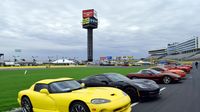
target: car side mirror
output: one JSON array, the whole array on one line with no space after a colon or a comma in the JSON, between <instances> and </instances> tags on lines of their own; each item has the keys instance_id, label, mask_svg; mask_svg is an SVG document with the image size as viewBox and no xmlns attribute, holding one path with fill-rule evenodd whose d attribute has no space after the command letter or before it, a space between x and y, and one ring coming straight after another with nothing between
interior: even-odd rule
<instances>
[{"instance_id":1,"label":"car side mirror","mask_svg":"<svg viewBox=\"0 0 200 112\"><path fill-rule=\"evenodd\" d=\"M40 92L41 93L48 95L49 93L50 92L46 89L41 89Z\"/></svg>"}]
</instances>

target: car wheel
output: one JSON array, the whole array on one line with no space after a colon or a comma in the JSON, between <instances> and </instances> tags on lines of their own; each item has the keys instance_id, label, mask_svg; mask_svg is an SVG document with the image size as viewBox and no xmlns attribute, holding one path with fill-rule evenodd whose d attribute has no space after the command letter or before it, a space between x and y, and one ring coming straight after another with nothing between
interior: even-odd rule
<instances>
[{"instance_id":1,"label":"car wheel","mask_svg":"<svg viewBox=\"0 0 200 112\"><path fill-rule=\"evenodd\" d=\"M21 101L22 111L23 112L33 112L32 107L32 105L28 97L23 97Z\"/></svg>"},{"instance_id":2,"label":"car wheel","mask_svg":"<svg viewBox=\"0 0 200 112\"><path fill-rule=\"evenodd\" d=\"M126 92L129 96L131 99L131 101L132 103L138 101L139 97L138 99L137 91L133 88L131 87L127 87L124 92Z\"/></svg>"},{"instance_id":3,"label":"car wheel","mask_svg":"<svg viewBox=\"0 0 200 112\"><path fill-rule=\"evenodd\" d=\"M90 110L86 104L82 102L74 102L70 107L70 112L90 112Z\"/></svg>"},{"instance_id":4,"label":"car wheel","mask_svg":"<svg viewBox=\"0 0 200 112\"><path fill-rule=\"evenodd\" d=\"M172 81L171 77L168 76L164 76L163 79L163 83L166 84L172 83L170 82Z\"/></svg>"}]
</instances>

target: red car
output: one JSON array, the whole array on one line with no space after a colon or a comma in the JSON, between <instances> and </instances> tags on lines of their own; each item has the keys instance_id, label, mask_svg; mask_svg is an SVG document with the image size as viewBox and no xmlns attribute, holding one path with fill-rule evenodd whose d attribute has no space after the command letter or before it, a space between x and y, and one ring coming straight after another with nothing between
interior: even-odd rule
<instances>
[{"instance_id":1,"label":"red car","mask_svg":"<svg viewBox=\"0 0 200 112\"><path fill-rule=\"evenodd\" d=\"M136 78L150 79L155 81L158 82L162 82L166 84L168 84L174 81L180 81L181 79L182 78L178 75L173 73L164 73L151 69L145 69L141 70L137 73L130 73L126 76L131 79Z\"/></svg>"},{"instance_id":2,"label":"red car","mask_svg":"<svg viewBox=\"0 0 200 112\"><path fill-rule=\"evenodd\" d=\"M151 67L151 69L164 73L173 73L178 75L182 78L185 78L186 77L186 73L182 70L176 69L167 70L169 69L162 67Z\"/></svg>"},{"instance_id":3,"label":"red car","mask_svg":"<svg viewBox=\"0 0 200 112\"><path fill-rule=\"evenodd\" d=\"M181 66L166 66L164 67L170 70L177 69L182 70L187 73L190 73L191 68L183 65Z\"/></svg>"}]
</instances>

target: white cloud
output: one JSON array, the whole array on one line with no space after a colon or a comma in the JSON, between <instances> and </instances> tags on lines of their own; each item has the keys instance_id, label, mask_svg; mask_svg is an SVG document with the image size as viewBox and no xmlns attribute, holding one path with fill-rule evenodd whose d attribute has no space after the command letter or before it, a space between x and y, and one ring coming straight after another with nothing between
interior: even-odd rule
<instances>
[{"instance_id":1,"label":"white cloud","mask_svg":"<svg viewBox=\"0 0 200 112\"><path fill-rule=\"evenodd\" d=\"M128 30L133 31L137 31L141 29L139 26L131 26L127 28Z\"/></svg>"}]
</instances>

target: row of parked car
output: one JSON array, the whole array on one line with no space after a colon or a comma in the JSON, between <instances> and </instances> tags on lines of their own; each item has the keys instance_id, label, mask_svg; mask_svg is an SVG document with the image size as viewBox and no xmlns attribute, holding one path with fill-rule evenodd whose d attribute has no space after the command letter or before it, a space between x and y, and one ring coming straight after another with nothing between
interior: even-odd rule
<instances>
[{"instance_id":1,"label":"row of parked car","mask_svg":"<svg viewBox=\"0 0 200 112\"><path fill-rule=\"evenodd\" d=\"M29 89L25 90L19 92L18 97L18 101L22 108L22 112L84 112L131 112L131 103L138 101L142 101L147 98L154 98L160 96L160 86L155 82L159 82L167 84L180 80L186 76L186 73L190 72L192 66L187 66L177 67L167 66L165 67L154 67L147 69L140 70L138 73L131 73L126 76L116 73L107 73L89 76L77 81L71 78L48 79L39 81L32 85Z\"/></svg>"}]
</instances>

